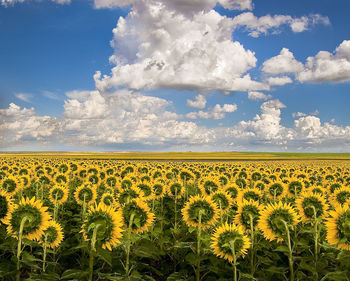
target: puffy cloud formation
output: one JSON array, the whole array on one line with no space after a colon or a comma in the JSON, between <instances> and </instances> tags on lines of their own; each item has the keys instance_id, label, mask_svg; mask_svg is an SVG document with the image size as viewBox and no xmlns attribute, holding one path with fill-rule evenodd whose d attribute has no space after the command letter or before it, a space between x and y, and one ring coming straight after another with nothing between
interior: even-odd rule
<instances>
[{"instance_id":1,"label":"puffy cloud formation","mask_svg":"<svg viewBox=\"0 0 350 281\"><path fill-rule=\"evenodd\" d=\"M268 95L261 92L251 91L253 92L248 92L248 98L252 100L266 100L271 98L272 96L268 94Z\"/></svg>"},{"instance_id":2,"label":"puffy cloud formation","mask_svg":"<svg viewBox=\"0 0 350 281\"><path fill-rule=\"evenodd\" d=\"M60 125L57 119L49 116L38 116L33 108L21 108L13 103L11 103L8 109L0 109L0 147L15 146L24 141L34 141L45 142L50 140L52 136L58 133Z\"/></svg>"},{"instance_id":3,"label":"puffy cloud formation","mask_svg":"<svg viewBox=\"0 0 350 281\"><path fill-rule=\"evenodd\" d=\"M252 5L251 0L190 0L192 1L184 0L157 0L170 8L179 11L183 13L192 13L202 11L208 11L215 7L216 4L218 3L227 9L234 10L252 10ZM137 4L141 2L145 2L145 0L94 0L95 8L99 9L104 8L111 8L127 6Z\"/></svg>"},{"instance_id":4,"label":"puffy cloud formation","mask_svg":"<svg viewBox=\"0 0 350 281\"><path fill-rule=\"evenodd\" d=\"M201 109L205 108L207 101L205 96L201 94L197 94L199 95L195 96L194 100L187 99L187 105L194 108L197 108Z\"/></svg>"},{"instance_id":5,"label":"puffy cloud formation","mask_svg":"<svg viewBox=\"0 0 350 281\"><path fill-rule=\"evenodd\" d=\"M29 1L27 0L0 0L0 2L3 6L7 7L6 6L12 5L16 3L22 3L26 1ZM50 0L59 4L68 4L72 1L70 0Z\"/></svg>"},{"instance_id":6,"label":"puffy cloud formation","mask_svg":"<svg viewBox=\"0 0 350 281\"><path fill-rule=\"evenodd\" d=\"M267 73L272 74L290 73L294 73L299 72L303 70L303 64L295 59L293 53L288 50L290 49L284 48L283 48L278 56L271 58L263 63L263 67L262 70Z\"/></svg>"},{"instance_id":7,"label":"puffy cloud formation","mask_svg":"<svg viewBox=\"0 0 350 281\"><path fill-rule=\"evenodd\" d=\"M269 85L274 86L284 86L282 85L288 84L293 82L291 78L287 76L283 76L281 77L269 77L267 80Z\"/></svg>"},{"instance_id":8,"label":"puffy cloud formation","mask_svg":"<svg viewBox=\"0 0 350 281\"><path fill-rule=\"evenodd\" d=\"M215 105L215 106L207 111L205 111L191 112L186 115L187 118L192 119L202 118L203 119L212 119L216 120L225 118L226 117L226 113L231 113L236 111L237 109L237 105L235 104L225 104L222 106L218 104Z\"/></svg>"},{"instance_id":9,"label":"puffy cloud formation","mask_svg":"<svg viewBox=\"0 0 350 281\"><path fill-rule=\"evenodd\" d=\"M243 27L248 31L250 36L254 37L258 37L262 34L267 34L271 29L274 33L279 32L278 28L283 25L289 25L292 31L296 33L301 32L307 30L312 26L319 24L329 25L330 23L328 17L325 17L318 14L313 14L309 16L304 16L300 18L294 18L288 15L273 15L275 16L268 15L257 18L254 14L250 12L246 12L239 15L234 18L233 21L235 28Z\"/></svg>"},{"instance_id":10,"label":"puffy cloud formation","mask_svg":"<svg viewBox=\"0 0 350 281\"><path fill-rule=\"evenodd\" d=\"M169 9L163 2L157 1L144 2L140 1L132 5L132 10L126 18L120 17L116 27L113 31L114 37L111 43L116 53L109 60L116 65L109 76L102 76L100 72L95 73L95 80L97 88L102 91L109 88L125 87L138 90L143 89L171 88L180 90L184 89L208 91L212 90L233 91L266 90L270 87L258 81L253 81L247 72L256 66L257 59L252 51L245 49L238 41L232 41L232 32L233 28L231 19L221 15L214 10L198 12L189 17L179 12ZM192 3L190 0L185 3Z\"/></svg>"},{"instance_id":11,"label":"puffy cloud formation","mask_svg":"<svg viewBox=\"0 0 350 281\"><path fill-rule=\"evenodd\" d=\"M297 80L301 82L321 83L324 82L341 82L350 81L350 40L345 40L335 49L334 54L326 51L320 51L315 57L308 57L305 64L303 64L295 59L293 53L284 47L281 51L280 54L264 62L262 70L267 73L273 74L294 73Z\"/></svg>"}]
</instances>

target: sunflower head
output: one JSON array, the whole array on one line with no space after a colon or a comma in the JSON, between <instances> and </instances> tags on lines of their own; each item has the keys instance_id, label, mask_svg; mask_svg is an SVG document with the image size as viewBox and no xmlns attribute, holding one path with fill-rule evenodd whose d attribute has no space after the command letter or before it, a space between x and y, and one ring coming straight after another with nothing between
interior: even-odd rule
<instances>
[{"instance_id":1,"label":"sunflower head","mask_svg":"<svg viewBox=\"0 0 350 281\"><path fill-rule=\"evenodd\" d=\"M346 250L350 251L350 209L348 205L343 206L337 206L334 211L330 211L330 215L326 222L327 234L326 238L329 243L333 245L336 245L339 249Z\"/></svg>"},{"instance_id":2,"label":"sunflower head","mask_svg":"<svg viewBox=\"0 0 350 281\"><path fill-rule=\"evenodd\" d=\"M125 204L122 208L122 213L123 221L126 228L130 227L132 232L137 233L141 233L147 230L153 223L155 217L153 213L151 212L149 207L145 201L140 198L132 200Z\"/></svg>"},{"instance_id":3,"label":"sunflower head","mask_svg":"<svg viewBox=\"0 0 350 281\"><path fill-rule=\"evenodd\" d=\"M61 204L67 201L68 197L69 189L64 186L60 185L56 185L50 189L49 196L51 203L55 204L55 202L59 204Z\"/></svg>"},{"instance_id":4,"label":"sunflower head","mask_svg":"<svg viewBox=\"0 0 350 281\"><path fill-rule=\"evenodd\" d=\"M261 214L258 224L258 228L263 232L264 237L268 240L272 241L277 239L277 242L281 242L285 239L286 231L286 227L291 230L300 220L298 215L291 205L287 204L283 204L281 201L277 203L271 204L265 207Z\"/></svg>"},{"instance_id":5,"label":"sunflower head","mask_svg":"<svg viewBox=\"0 0 350 281\"><path fill-rule=\"evenodd\" d=\"M100 203L108 207L109 206L113 206L114 202L115 204L115 200L113 194L114 193L104 193L101 198Z\"/></svg>"},{"instance_id":6,"label":"sunflower head","mask_svg":"<svg viewBox=\"0 0 350 281\"><path fill-rule=\"evenodd\" d=\"M97 193L95 187L90 184L84 183L86 184L83 184L79 187L76 190L74 194L76 201L79 205L88 204L93 204L95 201L97 197Z\"/></svg>"},{"instance_id":7,"label":"sunflower head","mask_svg":"<svg viewBox=\"0 0 350 281\"><path fill-rule=\"evenodd\" d=\"M328 206L324 197L318 194L313 193L312 191L308 191L303 193L302 194L295 202L300 215L303 222L309 222L317 218L324 218L327 214Z\"/></svg>"},{"instance_id":8,"label":"sunflower head","mask_svg":"<svg viewBox=\"0 0 350 281\"><path fill-rule=\"evenodd\" d=\"M1 184L0 189L1 189L11 196L15 195L16 193L20 188L20 184L19 180L15 177L11 176L8 176L1 180Z\"/></svg>"},{"instance_id":9,"label":"sunflower head","mask_svg":"<svg viewBox=\"0 0 350 281\"><path fill-rule=\"evenodd\" d=\"M252 226L254 230L257 225L263 208L258 202L252 200L246 201L248 200L244 200L238 203L238 209L234 219L234 222L238 225L242 226L245 231L251 231Z\"/></svg>"},{"instance_id":10,"label":"sunflower head","mask_svg":"<svg viewBox=\"0 0 350 281\"><path fill-rule=\"evenodd\" d=\"M199 187L203 196L206 196L211 194L215 192L220 188L221 184L216 178L209 177L202 180L202 182L200 182Z\"/></svg>"},{"instance_id":11,"label":"sunflower head","mask_svg":"<svg viewBox=\"0 0 350 281\"><path fill-rule=\"evenodd\" d=\"M243 258L247 251L250 246L250 242L249 238L245 235L242 227L233 225L233 224L230 225L226 223L216 229L212 237L211 247L214 254L221 258L225 259L232 263L234 259L233 253L235 253L236 257L242 256Z\"/></svg>"},{"instance_id":12,"label":"sunflower head","mask_svg":"<svg viewBox=\"0 0 350 281\"><path fill-rule=\"evenodd\" d=\"M152 183L152 190L153 198L158 199L162 198L164 196L165 192L165 188L164 184L160 181L159 180Z\"/></svg>"},{"instance_id":13,"label":"sunflower head","mask_svg":"<svg viewBox=\"0 0 350 281\"><path fill-rule=\"evenodd\" d=\"M172 182L168 187L168 195L175 198L181 198L182 195L184 191L184 189L183 185L179 182Z\"/></svg>"},{"instance_id":14,"label":"sunflower head","mask_svg":"<svg viewBox=\"0 0 350 281\"><path fill-rule=\"evenodd\" d=\"M238 194L237 201L238 202L242 202L240 201L247 200L247 201L251 200L259 202L259 201L262 197L263 196L263 192L259 189L255 188L247 188L245 189L241 189Z\"/></svg>"},{"instance_id":15,"label":"sunflower head","mask_svg":"<svg viewBox=\"0 0 350 281\"><path fill-rule=\"evenodd\" d=\"M198 196L191 197L188 201L185 206L182 210L182 213L184 220L188 226L196 227L200 226L204 229L208 228L215 223L219 216L219 213L217 205L210 197L206 196L202 196L196 195Z\"/></svg>"},{"instance_id":16,"label":"sunflower head","mask_svg":"<svg viewBox=\"0 0 350 281\"><path fill-rule=\"evenodd\" d=\"M100 203L101 204L91 206L85 219L84 223L82 227L82 231L84 240L88 241L92 240L95 230L96 234L96 244L102 246L102 248L110 250L120 243L120 239L122 236L122 226L123 224L121 211L118 211L112 207L104 205Z\"/></svg>"},{"instance_id":17,"label":"sunflower head","mask_svg":"<svg viewBox=\"0 0 350 281\"><path fill-rule=\"evenodd\" d=\"M41 236L39 242L42 245L51 248L55 248L59 246L63 240L63 234L62 227L56 221L52 220L51 219L48 223L48 227L47 228Z\"/></svg>"},{"instance_id":18,"label":"sunflower head","mask_svg":"<svg viewBox=\"0 0 350 281\"><path fill-rule=\"evenodd\" d=\"M227 192L223 191L218 191L209 196L210 197L214 203L215 202L216 204L219 208L220 213L224 213L229 210L233 202L233 200L229 194Z\"/></svg>"},{"instance_id":19,"label":"sunflower head","mask_svg":"<svg viewBox=\"0 0 350 281\"><path fill-rule=\"evenodd\" d=\"M11 234L14 237L18 237L20 229L21 224L23 221L23 233L22 231L23 238L26 238L30 240L39 240L44 231L48 227L48 223L51 218L47 211L47 207L43 207L41 201L37 200L33 197L32 199L27 198L23 198L18 204L14 205L13 209L10 213L8 219L8 223L7 232Z\"/></svg>"},{"instance_id":20,"label":"sunflower head","mask_svg":"<svg viewBox=\"0 0 350 281\"><path fill-rule=\"evenodd\" d=\"M5 223L3 224L8 224L8 220L9 214L13 211L14 205L13 200L5 191L1 190L0 191L0 222Z\"/></svg>"},{"instance_id":21,"label":"sunflower head","mask_svg":"<svg viewBox=\"0 0 350 281\"><path fill-rule=\"evenodd\" d=\"M350 187L344 186L343 187L336 189L333 193L329 198L329 200L331 204L333 207L342 206L350 203Z\"/></svg>"},{"instance_id":22,"label":"sunflower head","mask_svg":"<svg viewBox=\"0 0 350 281\"><path fill-rule=\"evenodd\" d=\"M277 181L269 185L267 189L267 193L268 197L275 200L276 199L278 199L283 198L286 193L286 188L284 183L282 182Z\"/></svg>"}]
</instances>

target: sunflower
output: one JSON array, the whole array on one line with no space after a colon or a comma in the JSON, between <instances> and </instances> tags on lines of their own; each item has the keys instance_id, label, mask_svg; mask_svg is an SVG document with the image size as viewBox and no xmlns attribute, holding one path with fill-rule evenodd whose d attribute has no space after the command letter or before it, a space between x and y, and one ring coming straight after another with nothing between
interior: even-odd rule
<instances>
[{"instance_id":1,"label":"sunflower","mask_svg":"<svg viewBox=\"0 0 350 281\"><path fill-rule=\"evenodd\" d=\"M234 261L232 245L233 243L234 247L234 251L236 256L240 256L245 257L247 250L250 246L250 240L244 233L244 229L240 226L236 226L233 224L227 224L227 223L217 228L212 236L211 248L212 248L214 254L219 257L227 260L232 263Z\"/></svg>"},{"instance_id":2,"label":"sunflower","mask_svg":"<svg viewBox=\"0 0 350 281\"><path fill-rule=\"evenodd\" d=\"M113 206L115 204L115 200L113 194L111 193L104 193L101 198L100 203L108 207L109 206Z\"/></svg>"},{"instance_id":3,"label":"sunflower","mask_svg":"<svg viewBox=\"0 0 350 281\"><path fill-rule=\"evenodd\" d=\"M291 177L293 178L290 178L288 183L287 184L288 194L290 197L294 197L298 195L303 191L304 187L303 181L299 178Z\"/></svg>"},{"instance_id":4,"label":"sunflower","mask_svg":"<svg viewBox=\"0 0 350 281\"><path fill-rule=\"evenodd\" d=\"M261 213L260 218L258 222L258 228L262 231L265 238L270 241L277 239L277 242L281 242L285 239L286 228L285 223L290 228L291 228L299 223L300 219L297 213L290 204L285 204L281 202L277 202L279 203L269 204Z\"/></svg>"},{"instance_id":5,"label":"sunflower","mask_svg":"<svg viewBox=\"0 0 350 281\"><path fill-rule=\"evenodd\" d=\"M218 191L210 195L210 197L212 200L212 201L216 203L219 208L220 213L226 213L230 208L233 203L234 200L232 198L227 192L223 191Z\"/></svg>"},{"instance_id":6,"label":"sunflower","mask_svg":"<svg viewBox=\"0 0 350 281\"><path fill-rule=\"evenodd\" d=\"M261 205L256 201L250 200L248 201L244 199L244 200L238 203L238 209L234 219L235 224L238 225L242 226L245 231L250 231L252 226L251 225L251 219L253 224L253 229L257 226L261 213L263 210L263 206Z\"/></svg>"},{"instance_id":7,"label":"sunflower","mask_svg":"<svg viewBox=\"0 0 350 281\"><path fill-rule=\"evenodd\" d=\"M20 188L20 181L15 177L10 175L10 176L4 178L1 182L1 184L0 189L1 189L6 192L9 196L11 196L15 195Z\"/></svg>"},{"instance_id":8,"label":"sunflower","mask_svg":"<svg viewBox=\"0 0 350 281\"><path fill-rule=\"evenodd\" d=\"M182 195L184 191L184 188L182 184L178 182L175 182L170 184L169 183L167 191L168 195L172 197L181 198Z\"/></svg>"},{"instance_id":9,"label":"sunflower","mask_svg":"<svg viewBox=\"0 0 350 281\"><path fill-rule=\"evenodd\" d=\"M90 184L82 184L81 186L77 188L74 194L76 201L79 205L88 204L93 204L95 201L97 197L97 193L94 187Z\"/></svg>"},{"instance_id":10,"label":"sunflower","mask_svg":"<svg viewBox=\"0 0 350 281\"><path fill-rule=\"evenodd\" d=\"M316 213L316 218L325 218L327 214L328 206L326 202L326 200L322 195L314 193L311 191L304 191L301 195L295 202L300 215L303 222L308 222L314 219L315 219L315 215Z\"/></svg>"},{"instance_id":11,"label":"sunflower","mask_svg":"<svg viewBox=\"0 0 350 281\"><path fill-rule=\"evenodd\" d=\"M244 200L250 201L248 200L258 201L262 198L263 194L263 193L260 189L254 188L248 188L244 189L241 189L238 194L237 199L237 203L241 202Z\"/></svg>"},{"instance_id":12,"label":"sunflower","mask_svg":"<svg viewBox=\"0 0 350 281\"><path fill-rule=\"evenodd\" d=\"M159 199L163 197L165 193L165 188L164 184L160 181L159 180L154 182L153 182L151 186L152 186L152 190L153 198L155 199Z\"/></svg>"},{"instance_id":13,"label":"sunflower","mask_svg":"<svg viewBox=\"0 0 350 281\"><path fill-rule=\"evenodd\" d=\"M150 185L151 184L145 183L138 183L137 186L141 192L142 196L147 200L151 199L152 197L152 189Z\"/></svg>"},{"instance_id":14,"label":"sunflower","mask_svg":"<svg viewBox=\"0 0 350 281\"><path fill-rule=\"evenodd\" d=\"M335 190L329 197L329 200L332 206L335 207L341 206L345 204L349 204L350 202L350 187L344 186L340 188Z\"/></svg>"},{"instance_id":15,"label":"sunflower","mask_svg":"<svg viewBox=\"0 0 350 281\"><path fill-rule=\"evenodd\" d=\"M67 201L68 197L68 193L69 193L68 189L64 186L60 185L56 185L50 189L49 196L50 201L54 204L56 203L61 204Z\"/></svg>"},{"instance_id":16,"label":"sunflower","mask_svg":"<svg viewBox=\"0 0 350 281\"><path fill-rule=\"evenodd\" d=\"M202 229L206 229L215 223L219 216L219 213L217 205L210 197L206 196L202 196L196 195L198 196L191 197L187 202L185 206L182 210L182 213L184 220L189 227L199 227L199 218L201 218L200 225Z\"/></svg>"},{"instance_id":17,"label":"sunflower","mask_svg":"<svg viewBox=\"0 0 350 281\"><path fill-rule=\"evenodd\" d=\"M207 177L209 178L204 179L199 183L199 187L201 192L203 196L206 196L211 194L217 191L221 187L221 183L215 178L211 177Z\"/></svg>"},{"instance_id":18,"label":"sunflower","mask_svg":"<svg viewBox=\"0 0 350 281\"><path fill-rule=\"evenodd\" d=\"M122 208L122 214L124 225L127 227L131 227L132 232L137 233L141 233L145 231L153 224L155 217L153 213L151 212L149 207L144 200L139 198L132 200L125 204Z\"/></svg>"},{"instance_id":19,"label":"sunflower","mask_svg":"<svg viewBox=\"0 0 350 281\"><path fill-rule=\"evenodd\" d=\"M132 187L127 189L126 189L122 191L122 192L117 195L117 202L121 205L123 205L134 199L142 197L141 196L141 191L136 187Z\"/></svg>"},{"instance_id":20,"label":"sunflower","mask_svg":"<svg viewBox=\"0 0 350 281\"><path fill-rule=\"evenodd\" d=\"M330 244L335 245L340 249L350 251L350 209L348 205L340 206L339 204L334 211L329 211L329 217L325 223L327 230L327 237L326 235L327 240Z\"/></svg>"},{"instance_id":21,"label":"sunflower","mask_svg":"<svg viewBox=\"0 0 350 281\"><path fill-rule=\"evenodd\" d=\"M240 189L232 184L228 186L223 187L225 188L223 189L230 195L232 199L236 199L238 195L238 193Z\"/></svg>"},{"instance_id":22,"label":"sunflower","mask_svg":"<svg viewBox=\"0 0 350 281\"><path fill-rule=\"evenodd\" d=\"M43 246L45 246L53 249L59 246L63 240L64 236L63 235L62 227L56 221L52 220L51 219L48 223L48 227L47 228L42 235L39 241L39 243Z\"/></svg>"},{"instance_id":23,"label":"sunflower","mask_svg":"<svg viewBox=\"0 0 350 281\"><path fill-rule=\"evenodd\" d=\"M9 214L13 211L14 205L13 200L5 191L1 190L0 191L0 222L5 223L3 224L8 224L8 218Z\"/></svg>"},{"instance_id":24,"label":"sunflower","mask_svg":"<svg viewBox=\"0 0 350 281\"><path fill-rule=\"evenodd\" d=\"M284 183L282 182L277 181L275 182L274 182L268 186L266 191L269 198L274 200L276 199L280 199L284 197L287 191L286 189L287 189Z\"/></svg>"},{"instance_id":25,"label":"sunflower","mask_svg":"<svg viewBox=\"0 0 350 281\"><path fill-rule=\"evenodd\" d=\"M95 205L90 207L85 219L84 223L82 227L82 231L84 240L88 241L92 239L94 231L96 230L96 244L101 245L103 249L107 249L111 251L116 245L120 243L120 238L122 238L122 226L123 224L121 211L118 211L112 207L101 204Z\"/></svg>"},{"instance_id":26,"label":"sunflower","mask_svg":"<svg viewBox=\"0 0 350 281\"><path fill-rule=\"evenodd\" d=\"M39 240L41 236L47 228L49 220L51 220L51 216L47 211L48 207L43 207L41 201L37 200L33 197L32 199L27 198L23 198L19 203L14 205L13 210L9 214L7 221L7 232L17 239L21 224L24 219L23 232L23 238L26 238L30 240Z\"/></svg>"}]
</instances>

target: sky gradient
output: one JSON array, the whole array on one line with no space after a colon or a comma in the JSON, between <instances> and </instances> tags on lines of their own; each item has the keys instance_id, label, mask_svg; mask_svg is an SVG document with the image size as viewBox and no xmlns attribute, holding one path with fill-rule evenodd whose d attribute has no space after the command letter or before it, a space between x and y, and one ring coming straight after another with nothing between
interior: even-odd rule
<instances>
[{"instance_id":1,"label":"sky gradient","mask_svg":"<svg viewBox=\"0 0 350 281\"><path fill-rule=\"evenodd\" d=\"M273 151L350 152L350 116L348 108L350 103L350 34L349 1L312 0L283 2L275 0L258 1L244 0L69 0L0 0L0 151L32 150L115 151Z\"/></svg>"}]
</instances>

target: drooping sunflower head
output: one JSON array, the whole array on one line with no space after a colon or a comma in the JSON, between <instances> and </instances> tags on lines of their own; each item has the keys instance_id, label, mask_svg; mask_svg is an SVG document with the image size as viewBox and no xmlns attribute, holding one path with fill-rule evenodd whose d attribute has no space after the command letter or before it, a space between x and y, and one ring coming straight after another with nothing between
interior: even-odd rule
<instances>
[{"instance_id":1,"label":"drooping sunflower head","mask_svg":"<svg viewBox=\"0 0 350 281\"><path fill-rule=\"evenodd\" d=\"M236 225L238 225L242 226L244 230L249 232L253 227L253 231L255 229L258 223L261 213L263 209L263 206L259 204L259 202L251 200L247 201L248 200L244 200L240 202L239 201L237 212L234 218L234 221Z\"/></svg>"},{"instance_id":2,"label":"drooping sunflower head","mask_svg":"<svg viewBox=\"0 0 350 281\"><path fill-rule=\"evenodd\" d=\"M214 254L221 258L225 259L232 263L234 259L233 253L235 253L236 257L245 256L250 245L251 244L249 238L245 235L242 227L233 225L233 224L229 225L227 223L217 228L212 236L211 248L212 248Z\"/></svg>"},{"instance_id":3,"label":"drooping sunflower head","mask_svg":"<svg viewBox=\"0 0 350 281\"><path fill-rule=\"evenodd\" d=\"M278 182L273 182L273 183L269 185L266 191L269 198L276 200L276 199L280 199L284 197L286 193L286 187L284 183L282 182L276 181Z\"/></svg>"},{"instance_id":4,"label":"drooping sunflower head","mask_svg":"<svg viewBox=\"0 0 350 281\"><path fill-rule=\"evenodd\" d=\"M86 184L83 184L79 187L76 190L74 194L76 201L79 205L88 204L94 204L97 197L97 193L95 187L90 184L84 183Z\"/></svg>"},{"instance_id":5,"label":"drooping sunflower head","mask_svg":"<svg viewBox=\"0 0 350 281\"><path fill-rule=\"evenodd\" d=\"M13 211L14 205L13 199L5 191L1 190L0 191L0 222L5 223L3 224L8 224L8 222L9 214Z\"/></svg>"},{"instance_id":6,"label":"drooping sunflower head","mask_svg":"<svg viewBox=\"0 0 350 281\"><path fill-rule=\"evenodd\" d=\"M350 187L346 186L344 186L342 187L337 189L329 196L329 200L332 206L336 208L336 207L345 205L350 203Z\"/></svg>"},{"instance_id":7,"label":"drooping sunflower head","mask_svg":"<svg viewBox=\"0 0 350 281\"><path fill-rule=\"evenodd\" d=\"M101 204L90 206L89 210L82 227L82 231L84 240L88 241L92 240L95 230L96 240L96 245L100 245L103 249L107 249L111 251L116 245L120 243L120 239L122 236L122 227L123 223L121 211L117 211L115 208Z\"/></svg>"},{"instance_id":8,"label":"drooping sunflower head","mask_svg":"<svg viewBox=\"0 0 350 281\"><path fill-rule=\"evenodd\" d=\"M215 192L220 189L221 184L216 178L212 177L209 177L204 179L199 183L199 187L201 192L203 196L206 196L211 194Z\"/></svg>"},{"instance_id":9,"label":"drooping sunflower head","mask_svg":"<svg viewBox=\"0 0 350 281\"><path fill-rule=\"evenodd\" d=\"M281 202L267 205L261 213L260 218L258 222L258 228L262 231L265 238L270 241L277 239L277 242L281 242L285 239L286 231L286 227L291 230L300 220L300 219L297 213L290 204L285 204Z\"/></svg>"},{"instance_id":10,"label":"drooping sunflower head","mask_svg":"<svg viewBox=\"0 0 350 281\"><path fill-rule=\"evenodd\" d=\"M113 194L114 193L104 193L101 198L100 203L108 207L111 206L113 206L115 204L115 200Z\"/></svg>"},{"instance_id":11,"label":"drooping sunflower head","mask_svg":"<svg viewBox=\"0 0 350 281\"><path fill-rule=\"evenodd\" d=\"M350 251L350 209L348 205L342 206L337 206L334 211L330 211L329 214L330 215L326 222L327 234L326 238L328 242L332 245L336 245L339 249L346 250Z\"/></svg>"},{"instance_id":12,"label":"drooping sunflower head","mask_svg":"<svg viewBox=\"0 0 350 281\"><path fill-rule=\"evenodd\" d=\"M47 207L43 207L43 206L40 200L37 200L33 197L32 199L26 198L22 198L19 204L15 204L13 210L11 211L7 220L8 221L7 232L13 236L17 238L19 234L21 223L23 223L23 233L22 231L23 238L26 238L30 240L39 240L44 231L48 227L48 223L51 217L47 211Z\"/></svg>"},{"instance_id":13,"label":"drooping sunflower head","mask_svg":"<svg viewBox=\"0 0 350 281\"><path fill-rule=\"evenodd\" d=\"M300 197L296 200L296 206L298 210L302 220L302 222L309 222L315 219L316 218L324 218L327 214L328 206L326 200L322 195L314 193L311 191L306 191L308 192L303 192Z\"/></svg>"},{"instance_id":14,"label":"drooping sunflower head","mask_svg":"<svg viewBox=\"0 0 350 281\"><path fill-rule=\"evenodd\" d=\"M61 204L67 201L68 197L69 189L64 186L60 185L56 185L50 189L49 196L51 203L56 204L54 203Z\"/></svg>"},{"instance_id":15,"label":"drooping sunflower head","mask_svg":"<svg viewBox=\"0 0 350 281\"><path fill-rule=\"evenodd\" d=\"M191 197L188 201L185 206L182 210L182 213L184 220L189 227L197 227L201 226L201 228L206 229L215 223L219 216L218 206L213 201L210 197L206 196L202 196L196 195L198 196Z\"/></svg>"},{"instance_id":16,"label":"drooping sunflower head","mask_svg":"<svg viewBox=\"0 0 350 281\"><path fill-rule=\"evenodd\" d=\"M241 189L238 194L237 199L237 201L238 203L243 201L244 200L250 201L248 200L258 201L262 198L263 194L263 193L260 189L254 188L247 188L245 189Z\"/></svg>"},{"instance_id":17,"label":"drooping sunflower head","mask_svg":"<svg viewBox=\"0 0 350 281\"><path fill-rule=\"evenodd\" d=\"M48 223L48 227L47 228L41 236L39 242L42 246L45 246L53 249L59 246L63 240L64 237L62 227L56 221L52 220L51 219Z\"/></svg>"},{"instance_id":18,"label":"drooping sunflower head","mask_svg":"<svg viewBox=\"0 0 350 281\"><path fill-rule=\"evenodd\" d=\"M130 227L132 232L137 233L141 233L145 231L153 224L155 217L146 202L140 198L132 200L125 204L122 208L122 214L124 225L127 229Z\"/></svg>"},{"instance_id":19,"label":"drooping sunflower head","mask_svg":"<svg viewBox=\"0 0 350 281\"><path fill-rule=\"evenodd\" d=\"M213 202L215 202L219 209L220 213L226 213L230 208L233 203L234 200L232 198L227 192L219 190L219 191L216 192L210 195L210 199L211 198Z\"/></svg>"}]
</instances>

